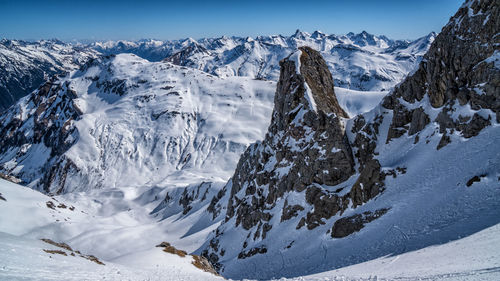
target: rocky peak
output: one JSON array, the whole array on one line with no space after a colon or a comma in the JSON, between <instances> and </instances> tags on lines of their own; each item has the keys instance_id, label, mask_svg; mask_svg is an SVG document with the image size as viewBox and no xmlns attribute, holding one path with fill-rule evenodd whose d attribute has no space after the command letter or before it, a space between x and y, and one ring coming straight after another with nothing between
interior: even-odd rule
<instances>
[{"instance_id":1,"label":"rocky peak","mask_svg":"<svg viewBox=\"0 0 500 281\"><path fill-rule=\"evenodd\" d=\"M195 42L193 42L188 46L180 51L175 53L168 57L163 60L165 62L169 62L173 63L177 65L185 65L189 63L189 60L191 56L199 54L206 55L210 55L210 54L206 48L199 44Z\"/></svg>"},{"instance_id":2,"label":"rocky peak","mask_svg":"<svg viewBox=\"0 0 500 281\"><path fill-rule=\"evenodd\" d=\"M379 163L372 158L368 159L361 172L358 181L351 187L335 187L349 179L355 172L355 160L343 125L347 114L339 105L334 93L332 77L321 55L310 47L303 47L280 62L281 72L275 95L275 104L271 124L264 140L249 147L241 157L233 176L221 193L212 200L211 206L222 206L217 202L223 198L228 198L227 210L225 220L203 254L220 268L219 258L235 257L242 259L267 252L266 237L278 234L271 229L281 223L293 224L296 229L306 228L310 230L325 224L325 220L343 211L350 206L355 207L360 205L379 194L383 186ZM248 235L242 239L242 249L234 245L219 244L219 236L229 229L239 229ZM217 208L210 208L214 215L219 214ZM230 190L229 198L221 194Z\"/></svg>"},{"instance_id":3,"label":"rocky peak","mask_svg":"<svg viewBox=\"0 0 500 281\"><path fill-rule=\"evenodd\" d=\"M324 33L318 30L317 30L313 32L311 36L311 38L316 39L321 39L326 37L327 35Z\"/></svg>"},{"instance_id":4,"label":"rocky peak","mask_svg":"<svg viewBox=\"0 0 500 281\"><path fill-rule=\"evenodd\" d=\"M334 91L334 86L332 77L324 60L318 52L309 47L302 47L280 62L281 71L275 96L273 119L271 125L273 133L286 129L293 121L302 121L303 119L296 119L299 113L304 114L306 119L310 121L318 116L333 116L337 117L348 118L347 114L340 106L336 98Z\"/></svg>"},{"instance_id":5,"label":"rocky peak","mask_svg":"<svg viewBox=\"0 0 500 281\"><path fill-rule=\"evenodd\" d=\"M310 34L306 32L302 31L298 29L297 29L295 33L294 34L293 36L292 34L292 38L301 39L299 40L304 40L308 38L309 36L310 38Z\"/></svg>"},{"instance_id":6,"label":"rocky peak","mask_svg":"<svg viewBox=\"0 0 500 281\"><path fill-rule=\"evenodd\" d=\"M328 114L333 113L340 117L347 118L349 117L345 111L340 106L334 92L334 85L332 76L325 61L318 51L316 51L309 47L301 47L300 66L300 72L312 93L312 96L315 102L317 109Z\"/></svg>"}]
</instances>

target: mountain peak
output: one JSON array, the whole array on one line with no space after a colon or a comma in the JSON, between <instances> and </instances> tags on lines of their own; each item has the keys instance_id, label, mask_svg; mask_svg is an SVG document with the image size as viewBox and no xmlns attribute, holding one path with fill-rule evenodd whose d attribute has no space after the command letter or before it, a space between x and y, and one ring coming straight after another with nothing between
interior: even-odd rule
<instances>
[{"instance_id":1,"label":"mountain peak","mask_svg":"<svg viewBox=\"0 0 500 281\"><path fill-rule=\"evenodd\" d=\"M315 30L311 36L312 38L316 39L320 39L327 36L326 34L318 30L316 30L316 32Z\"/></svg>"},{"instance_id":2,"label":"mountain peak","mask_svg":"<svg viewBox=\"0 0 500 281\"><path fill-rule=\"evenodd\" d=\"M304 40L309 37L310 37L310 34L306 32L302 31L299 29L298 28L292 37L298 39Z\"/></svg>"}]
</instances>

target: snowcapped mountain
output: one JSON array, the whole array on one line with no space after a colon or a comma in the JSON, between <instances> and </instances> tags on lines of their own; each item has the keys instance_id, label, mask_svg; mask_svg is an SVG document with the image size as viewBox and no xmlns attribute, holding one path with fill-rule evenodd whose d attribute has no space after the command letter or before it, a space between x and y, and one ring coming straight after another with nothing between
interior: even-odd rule
<instances>
[{"instance_id":1,"label":"snowcapped mountain","mask_svg":"<svg viewBox=\"0 0 500 281\"><path fill-rule=\"evenodd\" d=\"M220 77L242 76L277 81L279 74L279 61L300 46L309 46L321 51L331 69L337 86L354 90L371 91L388 90L403 79L405 75L414 69L436 36L435 32L414 41L392 40L384 36L376 36L363 32L359 34L350 33L346 35L327 35L318 31L311 34L298 30L293 36L260 36L254 39L249 37L232 37L208 38L197 40L189 38L183 40L163 41L149 39L136 41L112 41L70 44L55 40L31 42L3 39L0 43L0 110L6 109L20 98L28 94L53 75L75 70L91 58L101 55L131 53L153 62L165 60L178 65L192 67Z\"/></svg>"},{"instance_id":2,"label":"snowcapped mountain","mask_svg":"<svg viewBox=\"0 0 500 281\"><path fill-rule=\"evenodd\" d=\"M62 77L53 77L0 116L0 173L18 177L23 184L51 196L0 180L0 277L15 278L50 279L45 268L55 268L62 279L100 278L142 280L184 279L191 280L219 278L196 268L196 259L206 258L225 278L368 280L374 275L389 279L494 279L499 275L498 236L500 221L500 152L496 144L500 142L498 3L493 0L468 0L434 40L434 34L410 43L364 33L339 36L297 31L294 35L247 38L190 39L167 43L156 41L96 43L91 47L109 55L96 57ZM416 260L445 267L431 270L415 266ZM132 54L122 54L131 50L152 60L167 59L153 62ZM457 248L464 251L461 257L450 262ZM433 256L445 252L444 259Z\"/></svg>"},{"instance_id":3,"label":"snowcapped mountain","mask_svg":"<svg viewBox=\"0 0 500 281\"><path fill-rule=\"evenodd\" d=\"M181 49L187 47L191 43L196 41L189 38L184 40L162 41L158 40L148 39L136 41L129 41L125 40L94 42L87 45L89 47L101 53L106 55L126 53L131 53L153 62L160 61Z\"/></svg>"},{"instance_id":4,"label":"snowcapped mountain","mask_svg":"<svg viewBox=\"0 0 500 281\"><path fill-rule=\"evenodd\" d=\"M206 39L193 42L181 50L165 59L176 64L193 67L221 77L235 76L248 76L256 78L276 81L279 77L279 61L301 46L309 46L322 53L333 75L335 83L339 87L365 91L379 91L388 90L404 78L406 74L416 67L434 39L436 34L432 33L413 42L397 40L391 40L384 36L379 37L363 32L359 34L350 33L342 36L324 34L318 31L311 34L297 30L295 34L289 37L281 36L260 36L254 39L250 38L225 37L214 39Z\"/></svg>"},{"instance_id":5,"label":"snowcapped mountain","mask_svg":"<svg viewBox=\"0 0 500 281\"><path fill-rule=\"evenodd\" d=\"M416 67L434 39L437 34L433 33L414 41L392 40L384 36L375 36L364 31L358 34L350 33L343 35L328 35L316 30L313 34L298 30L291 36L260 36L256 38L246 37L232 37L208 38L197 40L190 38L183 40L169 41L143 40L135 42L127 41L119 41L97 42L91 44L92 48L105 54L115 54L129 52L152 61L156 61L164 59L175 64L199 69L220 77L241 76L277 81L279 77L279 61L301 46L309 46L321 52L332 72L337 86L356 90L369 91L388 90L403 79L406 74Z\"/></svg>"},{"instance_id":6,"label":"snowcapped mountain","mask_svg":"<svg viewBox=\"0 0 500 281\"><path fill-rule=\"evenodd\" d=\"M69 71L77 69L90 58L96 57L98 52L82 46L69 44L54 40L44 40L36 42L29 42L17 40L12 40L2 39L0 42L0 111L4 110L21 98L29 93L55 74L60 74Z\"/></svg>"},{"instance_id":7,"label":"snowcapped mountain","mask_svg":"<svg viewBox=\"0 0 500 281\"><path fill-rule=\"evenodd\" d=\"M262 137L267 126L270 114L275 83L242 77L219 78L197 70L161 62L152 63L131 54L121 54L91 61L82 68L61 79L49 81L32 94L24 98L1 118L0 130L5 137L1 139L1 155L2 171L20 178L34 188L49 193L57 193L103 187L152 186L176 179L184 184L200 182L204 180L223 181L230 176L238 158L248 144Z\"/></svg>"}]
</instances>

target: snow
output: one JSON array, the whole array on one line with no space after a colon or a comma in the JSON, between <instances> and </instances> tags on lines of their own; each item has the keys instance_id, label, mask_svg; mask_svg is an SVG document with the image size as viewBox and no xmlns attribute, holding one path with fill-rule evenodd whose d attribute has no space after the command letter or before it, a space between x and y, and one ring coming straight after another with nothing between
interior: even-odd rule
<instances>
[{"instance_id":1,"label":"snow","mask_svg":"<svg viewBox=\"0 0 500 281\"><path fill-rule=\"evenodd\" d=\"M422 249L398 255L389 255L366 262L327 272L290 279L279 279L283 280L401 280L498 280L500 276L500 223L490 227L464 238L438 245L426 247Z\"/></svg>"},{"instance_id":2,"label":"snow","mask_svg":"<svg viewBox=\"0 0 500 281\"><path fill-rule=\"evenodd\" d=\"M389 92L384 91L380 92L372 91L369 92L365 91L359 91L353 90L337 87L336 86L334 90L338 101L341 107L347 112L350 117L353 117L371 110L377 106L385 95Z\"/></svg>"},{"instance_id":3,"label":"snow","mask_svg":"<svg viewBox=\"0 0 500 281\"><path fill-rule=\"evenodd\" d=\"M253 80L254 77L277 79L277 61L291 50L307 44L321 50L330 68L334 69L335 91L339 103L351 117L361 114L369 121L383 115L376 153L384 171L402 167L407 168L407 174L386 178L386 190L378 197L357 208L348 208L343 216L390 207L387 213L358 232L342 239L334 239L327 233L339 215L334 216L313 230L296 229L297 221L314 207L305 203L305 192L290 192L267 209L272 215L268 239L251 242L251 246L267 246L268 253L243 259L233 258L242 249L236 241L243 241L248 233L234 227L234 218L223 225L222 245L230 245L222 259L225 277L291 280L417 280L422 279L477 280L500 278L500 208L498 183L500 178L499 127L495 122L476 137L467 140L451 134L452 142L438 152L435 148L440 138L432 122L420 134L420 142L414 144L414 136L405 135L385 145L387 131L392 115L378 104L391 88L416 66L436 34L411 42L394 41L365 33L336 36L298 31L292 37L274 36L247 38L188 39L169 42L150 40L93 43L93 48L111 52L131 50L154 61L190 46L198 47L183 67L164 62L152 62L133 54L122 54L102 60L81 71L73 71L60 81L76 92L75 106L84 114L74 123L79 133L68 137L77 141L61 158L51 158L51 151L40 142L10 149L1 155L0 161L10 173L29 175L29 185L34 188L41 177L40 164L70 159L79 169L67 175L65 194L52 197L0 179L0 193L7 201L0 200L0 279L65 280L97 279L118 280L201 280L222 279L192 266L192 256L181 257L163 252L156 245L164 240L189 253L200 254L223 220L227 195L222 200L222 215L215 218L206 210L211 200L224 186L234 170L241 153L252 143L263 138L270 120L276 82ZM100 265L78 256L51 254L42 250L61 250L38 239L43 238L66 243L76 250L97 256L106 265ZM22 129L28 137L32 131L34 106L22 98L16 112L24 122ZM284 202L305 206L296 218L279 223ZM340 186L323 186L342 197L357 179L357 173ZM96 81L117 83L126 89L123 94L97 85ZM432 121L439 111L430 106L427 96L421 102ZM469 108L456 106L452 118L477 113ZM206 194L193 197L187 210L180 202L183 194ZM294 163L282 162L275 172L281 175L288 173ZM317 106L306 83L306 98L314 111ZM475 175L486 175L469 188L464 183ZM300 74L300 50L291 55ZM486 62L493 62L497 67L498 55L496 51ZM480 110L478 115L495 117L490 110ZM286 145L293 149L304 149L291 140ZM302 118L305 108L300 106L296 118ZM348 119L345 128L352 127L353 119ZM305 136L312 137L310 128L306 127ZM7 56L16 57L15 53L6 50ZM57 115L67 113L55 108ZM232 190L230 180L225 188ZM347 128L348 138L354 137Z\"/></svg>"},{"instance_id":4,"label":"snow","mask_svg":"<svg viewBox=\"0 0 500 281\"><path fill-rule=\"evenodd\" d=\"M152 44L148 40L136 42L122 41L97 42L90 45L94 49L106 54L115 54L129 52L152 61L159 61L178 52L184 52L180 65L196 68L220 77L241 76L277 81L279 77L279 61L295 51L298 47L309 46L321 52L327 63L333 75L336 85L346 88L365 91L370 90L374 91L389 90L417 66L436 34L432 33L426 36L413 41L392 40L384 36L375 36L365 32L358 34L351 33L344 35L324 34L318 31L311 34L300 30L291 36L273 35L254 38L246 37L231 37L207 38L196 40L191 38Z\"/></svg>"},{"instance_id":5,"label":"snow","mask_svg":"<svg viewBox=\"0 0 500 281\"><path fill-rule=\"evenodd\" d=\"M493 54L491 56L484 60L485 62L490 63L494 63L495 68L500 69L500 52L499 50L495 50Z\"/></svg>"},{"instance_id":6,"label":"snow","mask_svg":"<svg viewBox=\"0 0 500 281\"><path fill-rule=\"evenodd\" d=\"M193 266L191 256L182 257L164 252L155 246L172 235L164 232L165 223L157 223L148 215L147 208L131 208L135 197L134 190L129 190L128 194L111 190L95 197L85 194L72 194L65 197L50 197L28 188L0 179L0 193L7 201L0 200L0 279L13 280L102 280L222 280ZM57 242L65 242L73 248L86 255L94 255L106 265L100 265L78 256L71 256L69 251L65 250L67 256L46 253L42 250L64 250L39 240L43 238L47 238ZM51 210L46 204L50 200L57 206ZM193 246L201 237L188 239ZM66 208L56 207L64 203ZM168 222L171 227L176 223ZM70 211L71 206L76 208Z\"/></svg>"},{"instance_id":7,"label":"snow","mask_svg":"<svg viewBox=\"0 0 500 281\"><path fill-rule=\"evenodd\" d=\"M78 256L71 256L68 250L66 255L44 253L44 250L61 250L61 249L38 240L15 236L0 231L0 260L2 264L0 268L0 279L9 280L222 280L224 279L202 271L194 267L191 263L192 259L188 257L183 258L170 254L162 252L159 247L148 252L139 253L132 257L115 262L103 261L103 266Z\"/></svg>"},{"instance_id":8,"label":"snow","mask_svg":"<svg viewBox=\"0 0 500 281\"><path fill-rule=\"evenodd\" d=\"M69 88L76 92L77 98L74 104L83 114L79 120L73 121L79 133L72 137L78 141L62 156L74 162L79 171L66 176L66 192L79 191L102 187L111 188L134 187L146 189L150 187L176 183L183 185L205 181L225 182L232 174L240 155L250 143L263 138L270 120L276 83L241 77L219 78L197 70L161 62L152 63L131 54L121 54L90 66L82 71L75 71L61 80L61 84L69 83ZM1 159L9 173L18 172L28 183L40 178L41 166L48 162L50 151L37 144L32 146L21 155L15 150L8 154L3 154ZM122 80L126 92L122 96L103 87L98 87L96 83L116 83ZM27 120L22 128L28 133L34 131ZM53 109L56 115L72 114ZM21 103L23 107L29 107L25 98ZM58 95L65 95L64 91Z\"/></svg>"},{"instance_id":9,"label":"snow","mask_svg":"<svg viewBox=\"0 0 500 281\"><path fill-rule=\"evenodd\" d=\"M308 85L306 81L304 84L305 88L305 97L312 110L315 112L317 112L317 107L316 102L313 96L312 91Z\"/></svg>"}]
</instances>

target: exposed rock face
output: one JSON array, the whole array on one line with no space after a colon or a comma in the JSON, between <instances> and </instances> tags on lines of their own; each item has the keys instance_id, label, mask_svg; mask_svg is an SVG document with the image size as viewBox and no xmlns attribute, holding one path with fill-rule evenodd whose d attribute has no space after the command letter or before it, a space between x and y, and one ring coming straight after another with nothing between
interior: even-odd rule
<instances>
[{"instance_id":1,"label":"exposed rock face","mask_svg":"<svg viewBox=\"0 0 500 281\"><path fill-rule=\"evenodd\" d=\"M78 133L73 122L79 119L80 114L75 105L73 99L77 97L75 92L68 88L69 84L57 82L57 77L54 77L39 88L36 95L31 95L25 98L26 100L10 111L0 119L0 134L4 137L0 138L0 154L5 155L7 151L14 147L19 148L14 159L18 162L27 161L25 165L35 166L40 165L39 169L43 170L42 176L37 184L47 193L51 192L58 193L62 191L60 183L64 183L68 171L77 168L69 159L59 157L70 148L78 139ZM10 161L2 164L1 169L7 172L14 168L16 163ZM39 174L31 174L18 174L18 177L31 181L36 179ZM44 159L36 159L30 160L30 151L39 151ZM52 185L55 189L49 190Z\"/></svg>"},{"instance_id":2,"label":"exposed rock face","mask_svg":"<svg viewBox=\"0 0 500 281\"><path fill-rule=\"evenodd\" d=\"M300 64L300 73L296 72L296 62L288 58L281 62L282 71L275 98L275 107L271 124L265 139L262 143L249 148L241 158L232 181L231 195L226 220L236 216L236 224L248 230L259 224L264 224L272 218L265 210L274 207L275 201L289 191L301 192L313 184L335 185L346 180L354 171L354 163L351 150L344 132L341 117L347 116L340 107L333 93L333 82L326 66L318 53L309 48L301 48ZM241 196L251 198L251 205L245 201ZM244 189L244 194L238 194Z\"/></svg>"},{"instance_id":3,"label":"exposed rock face","mask_svg":"<svg viewBox=\"0 0 500 281\"><path fill-rule=\"evenodd\" d=\"M169 56L162 61L164 61L173 63L178 65L187 66L194 66L195 62L192 61L193 57L198 58L196 57L202 55L209 56L210 54L207 49L200 45L196 43L193 43L193 44Z\"/></svg>"},{"instance_id":4,"label":"exposed rock face","mask_svg":"<svg viewBox=\"0 0 500 281\"><path fill-rule=\"evenodd\" d=\"M352 216L342 218L336 221L333 226L331 234L332 238L342 238L359 231L363 228L365 224L370 222L378 218L384 214L389 210L386 209L380 209L372 213L368 211L361 214L357 214Z\"/></svg>"},{"instance_id":5,"label":"exposed rock face","mask_svg":"<svg viewBox=\"0 0 500 281\"><path fill-rule=\"evenodd\" d=\"M355 207L360 205L382 192L384 175L380 171L380 164L371 156L361 168L361 173L358 180L353 186L351 192L345 192L344 187L334 192L324 187L340 185L355 173L355 162L351 146L346 135L344 121L348 116L339 105L334 92L333 80L326 64L319 53L308 47L303 47L280 62L281 72L275 96L275 105L270 126L264 140L249 147L242 156L233 177L223 191L230 192L225 222L241 228L249 235L241 241L243 245L237 256L240 259L267 252L265 240L273 226L272 222L275 215L279 216L280 222L295 220L297 230L305 226L310 230L324 224L326 219L343 212L350 204ZM204 251L204 255L220 269L222 265L218 262L227 245L220 245L217 236L223 235L222 228L211 242L208 250ZM213 199L215 205L223 195ZM292 200L299 203L288 203ZM303 197L298 200L295 196Z\"/></svg>"},{"instance_id":6,"label":"exposed rock face","mask_svg":"<svg viewBox=\"0 0 500 281\"><path fill-rule=\"evenodd\" d=\"M410 135L418 134L431 120L426 112L421 108L412 109L404 103L418 103L427 99L433 108L441 108L441 111L433 121L439 125L439 133L443 135L437 149L443 147L451 141L448 135L456 131L460 132L463 137L468 138L476 135L485 127L491 124L492 119L500 120L500 72L499 68L500 52L499 48L500 40L498 33L500 26L499 4L498 0L483 0L481 1L470 1L463 5L437 37L416 72L397 87L392 94L387 96L383 102L384 107L394 111L393 118L387 140L400 137L406 132ZM469 105L474 112L457 113L457 106Z\"/></svg>"}]
</instances>

